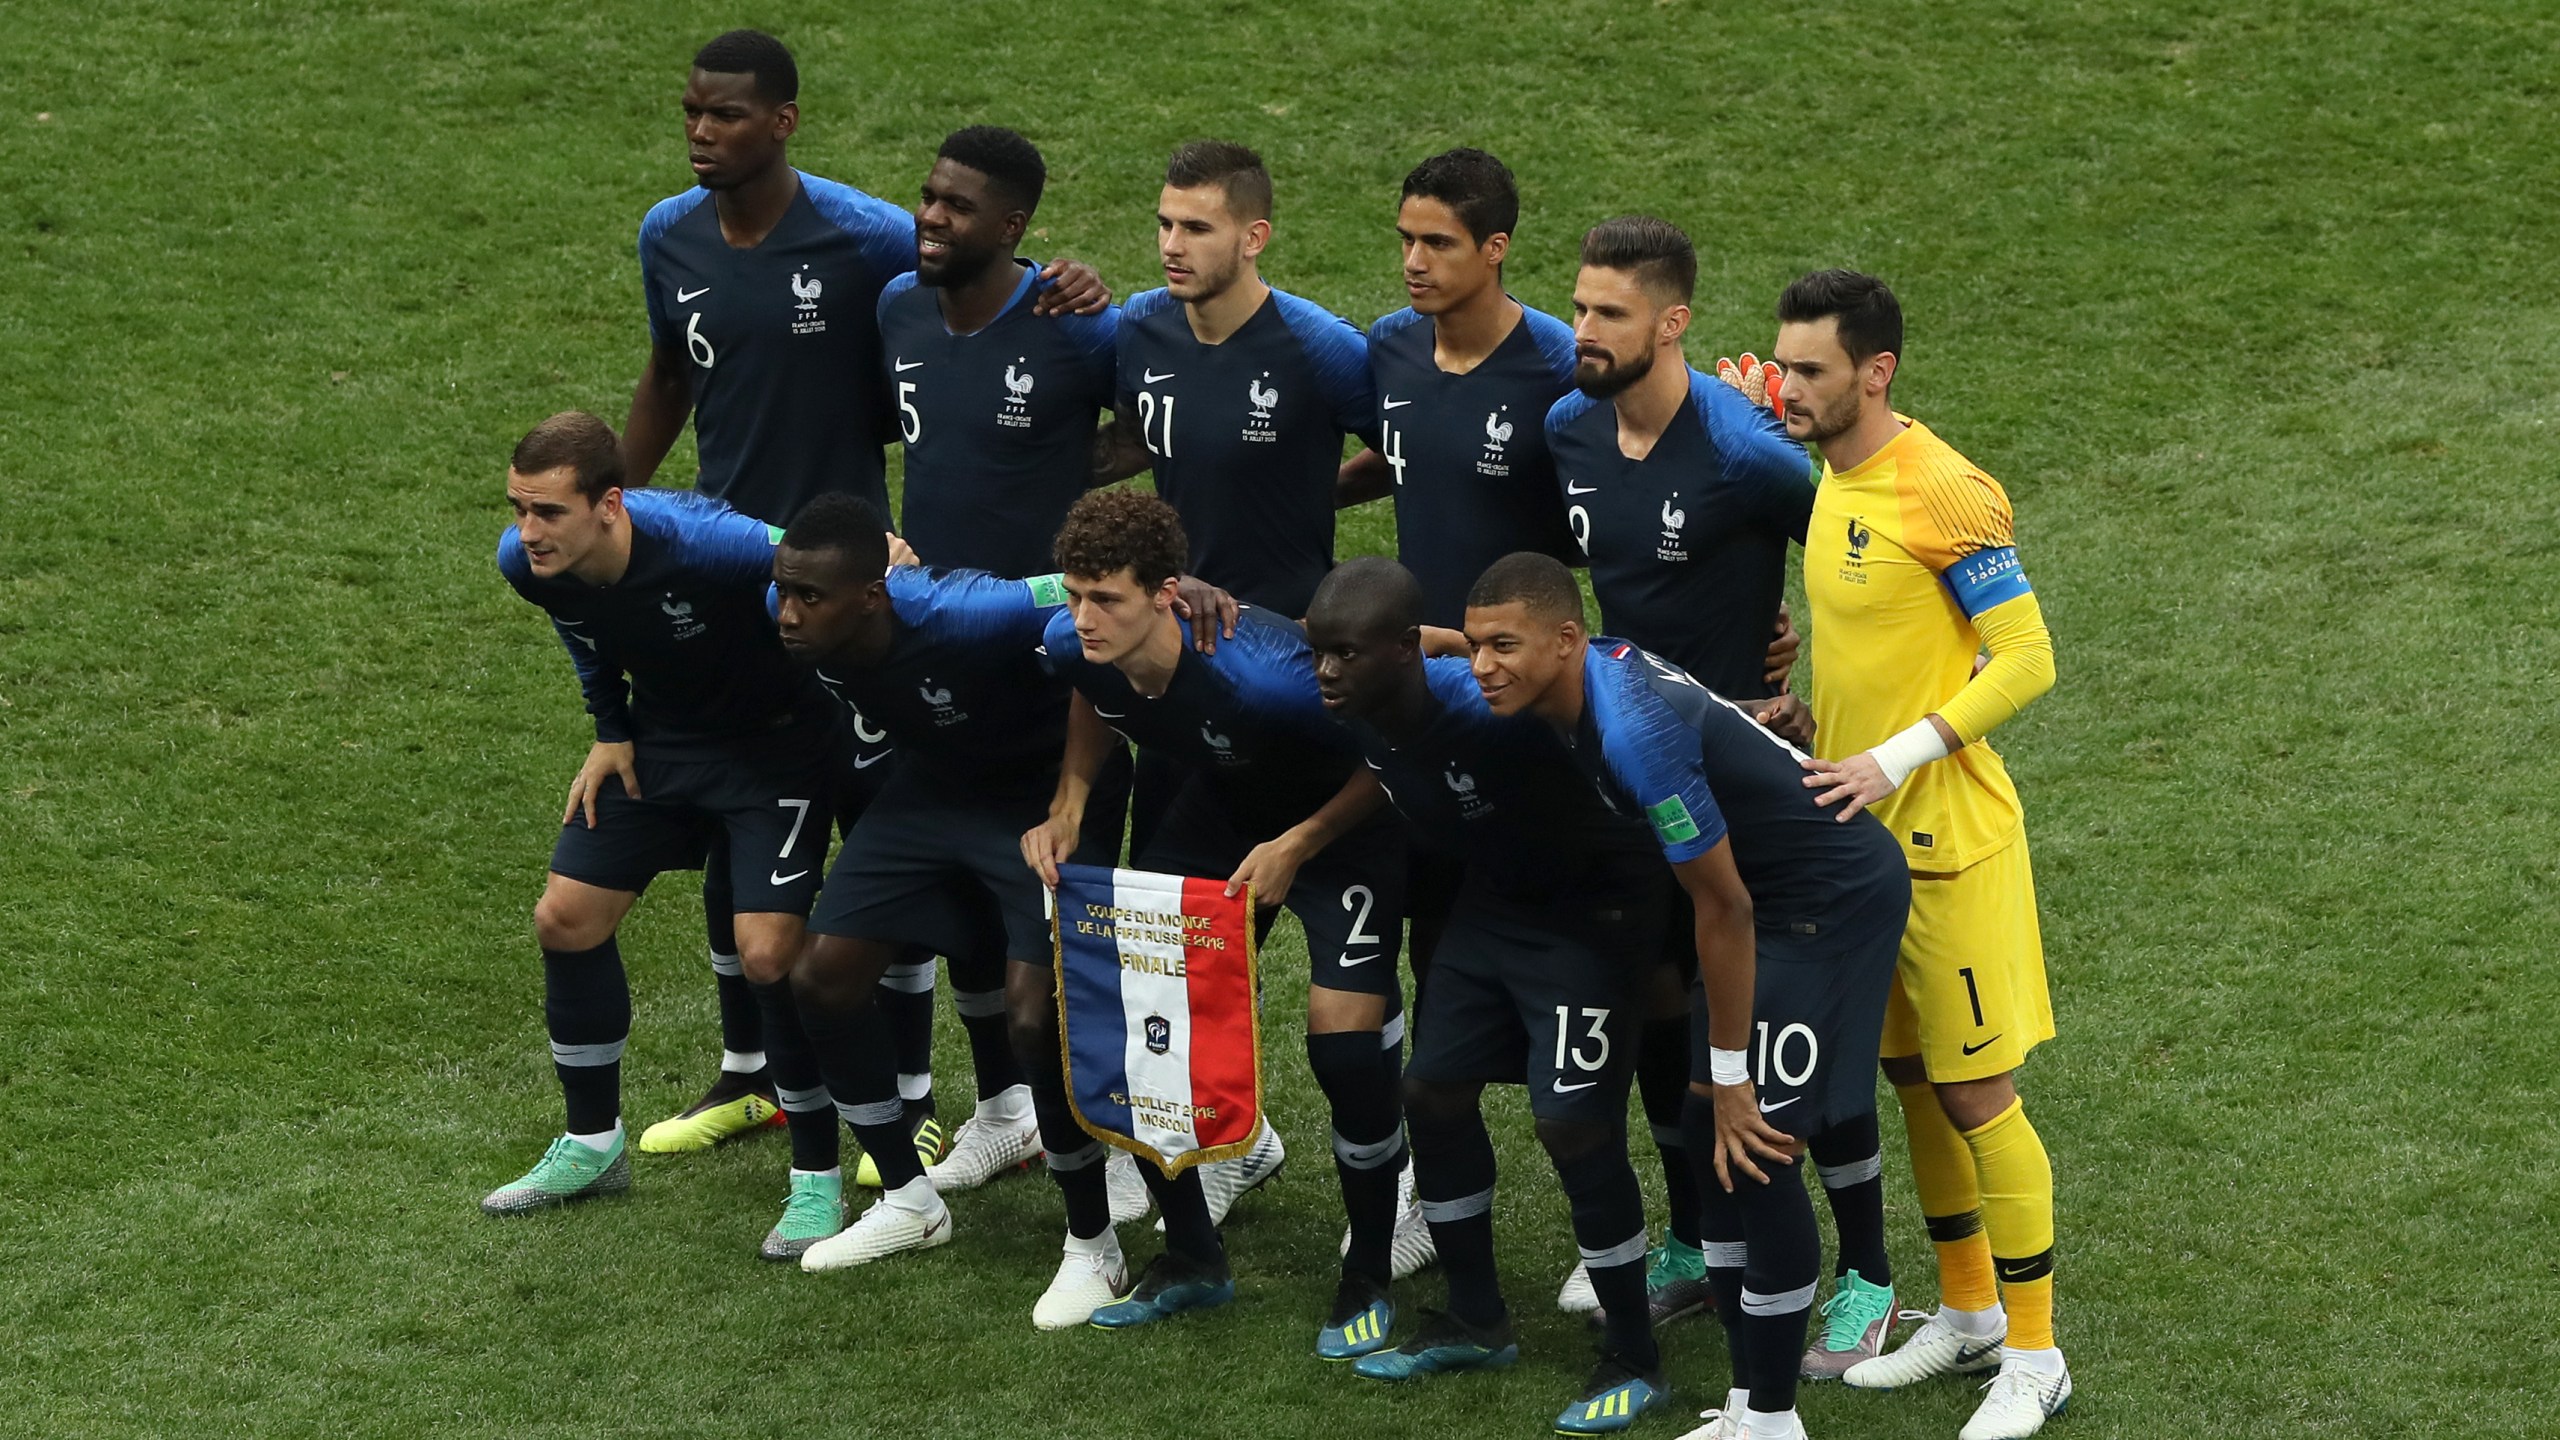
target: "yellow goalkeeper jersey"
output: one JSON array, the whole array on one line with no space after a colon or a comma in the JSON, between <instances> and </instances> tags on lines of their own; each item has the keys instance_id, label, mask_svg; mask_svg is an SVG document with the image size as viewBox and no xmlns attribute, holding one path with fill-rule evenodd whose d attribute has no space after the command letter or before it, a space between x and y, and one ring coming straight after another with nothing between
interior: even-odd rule
<instances>
[{"instance_id":1,"label":"yellow goalkeeper jersey","mask_svg":"<svg viewBox=\"0 0 2560 1440\"><path fill-rule=\"evenodd\" d=\"M1818 755L1834 760L1868 750L1936 711L1966 743L1960 751L1920 768L1873 809L1899 839L1915 872L1951 874L1999 852L2023 833L2020 801L2002 760L1983 737L2053 683L2051 641L2015 550L2011 507L2000 485L1916 421L1865 462L1844 473L1825 465L1804 544L1804 574L1812 631L1812 698ZM1977 676L1974 658L1987 645L1993 660Z\"/></svg>"}]
</instances>

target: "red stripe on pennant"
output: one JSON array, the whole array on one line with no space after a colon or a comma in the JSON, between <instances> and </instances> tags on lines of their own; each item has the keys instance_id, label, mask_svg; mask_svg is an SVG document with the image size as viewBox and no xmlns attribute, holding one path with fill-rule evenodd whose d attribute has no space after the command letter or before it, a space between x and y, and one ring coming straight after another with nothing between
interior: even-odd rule
<instances>
[{"instance_id":1,"label":"red stripe on pennant","mask_svg":"<svg viewBox=\"0 0 2560 1440\"><path fill-rule=\"evenodd\" d=\"M1192 1041L1191 1068L1197 1144L1203 1149L1249 1141L1257 1119L1257 1067L1253 987L1249 965L1250 925L1245 896L1228 897L1220 880L1186 879L1183 889L1183 913L1209 919L1208 926L1186 932L1186 963ZM1199 1113L1213 1107L1215 1115Z\"/></svg>"}]
</instances>

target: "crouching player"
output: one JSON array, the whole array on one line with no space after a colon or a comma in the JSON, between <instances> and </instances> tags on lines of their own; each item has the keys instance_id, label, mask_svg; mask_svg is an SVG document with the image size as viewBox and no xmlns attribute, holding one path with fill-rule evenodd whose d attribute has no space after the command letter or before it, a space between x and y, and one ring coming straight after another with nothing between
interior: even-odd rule
<instances>
[{"instance_id":1,"label":"crouching player","mask_svg":"<svg viewBox=\"0 0 2560 1440\"><path fill-rule=\"evenodd\" d=\"M1467 631L1477 682L1495 714L1534 713L1567 739L1575 763L1617 811L1647 821L1693 909L1700 987L1692 992L1692 1078L1682 1123L1705 1197L1704 1247L1734 1366L1734 1391L1695 1437L1782 1440L1803 1435L1793 1404L1820 1260L1818 1228L1797 1162L1809 1139L1873 1113L1875 1054L1911 891L1900 848L1880 824L1840 823L1803 788L1803 754L1669 664L1626 642L1585 636L1580 596L1570 574L1549 556L1518 553L1491 566L1470 596Z\"/></svg>"},{"instance_id":2,"label":"crouching player","mask_svg":"<svg viewBox=\"0 0 2560 1440\"><path fill-rule=\"evenodd\" d=\"M623 464L616 434L596 416L570 411L545 420L518 443L510 463L507 494L517 520L500 541L497 564L513 588L549 614L575 665L597 738L573 785L534 922L546 973L544 1009L568 1124L531 1172L483 1199L484 1212L510 1214L628 1188L631 1174L620 1115L620 1063L631 1020L631 997L615 937L620 921L659 871L702 868L709 834L726 834L743 971L787 1005L779 986L799 951L827 840L833 721L825 695L788 659L764 610L774 548L768 527L695 493L622 489Z\"/></svg>"},{"instance_id":3,"label":"crouching player","mask_svg":"<svg viewBox=\"0 0 2560 1440\"><path fill-rule=\"evenodd\" d=\"M1306 1046L1311 1069L1332 1110L1333 1146L1351 1232L1335 1303L1317 1338L1318 1355L1343 1360L1383 1345L1393 1318L1387 1295L1405 1145L1400 1104L1402 1022L1399 974L1405 843L1349 736L1325 714L1304 634L1295 622L1256 608L1242 610L1234 637L1201 654L1178 608L1177 585L1189 542L1172 506L1140 491L1090 493L1072 507L1055 546L1070 604L1047 622L1048 663L1074 686L1067 753L1047 820L1021 836L1023 859L1049 884L1085 826L1086 799L1116 731L1174 765L1181 782L1133 862L1141 869L1251 885L1264 931L1284 903L1303 923L1310 960ZM1166 1246L1127 1296L1091 1315L1106 1329L1141 1324L1232 1298L1233 1284L1199 1168L1170 1179L1138 1166L1165 1217Z\"/></svg>"},{"instance_id":4,"label":"crouching player","mask_svg":"<svg viewBox=\"0 0 2560 1440\"><path fill-rule=\"evenodd\" d=\"M1406 1101L1420 1195L1448 1281L1448 1308L1393 1350L1361 1358L1356 1373L1383 1380L1507 1364L1518 1355L1513 1323L1495 1277L1491 1213L1496 1159L1479 1106L1485 1083L1528 1084L1530 1112L1571 1204L1576 1240L1609 1317L1600 1365L1584 1395L1564 1408L1556 1429L1571 1435L1625 1430L1665 1394L1645 1294L1646 1226L1624 1126L1639 1010L1637 984L1656 959L1665 888L1642 825L1611 814L1573 764L1555 731L1535 718L1490 709L1463 660L1422 658L1423 595L1413 576L1392 560L1348 561L1320 585L1307 623L1324 703L1343 719L1418 838L1456 853L1465 871L1421 999Z\"/></svg>"}]
</instances>

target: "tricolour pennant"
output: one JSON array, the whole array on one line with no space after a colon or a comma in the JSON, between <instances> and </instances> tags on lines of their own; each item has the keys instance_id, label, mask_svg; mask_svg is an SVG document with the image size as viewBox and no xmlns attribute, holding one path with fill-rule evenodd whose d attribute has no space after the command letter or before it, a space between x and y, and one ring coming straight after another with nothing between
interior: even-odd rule
<instances>
[{"instance_id":1,"label":"tricolour pennant","mask_svg":"<svg viewBox=\"0 0 2560 1440\"><path fill-rule=\"evenodd\" d=\"M1226 896L1224 882L1101 867L1061 865L1053 918L1064 1056L1070 1097L1079 1126L1102 1141L1152 1161L1169 1177L1197 1164L1243 1154L1254 1138L1261 1109L1251 893Z\"/></svg>"}]
</instances>

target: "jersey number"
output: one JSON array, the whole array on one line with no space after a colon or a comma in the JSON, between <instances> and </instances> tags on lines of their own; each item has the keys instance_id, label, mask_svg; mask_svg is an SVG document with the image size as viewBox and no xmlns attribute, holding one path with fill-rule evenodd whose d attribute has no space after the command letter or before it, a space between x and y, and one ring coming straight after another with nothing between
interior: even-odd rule
<instances>
[{"instance_id":1,"label":"jersey number","mask_svg":"<svg viewBox=\"0 0 2560 1440\"><path fill-rule=\"evenodd\" d=\"M1579 1013L1586 1022L1586 1039L1597 1041L1597 1053L1586 1058L1580 1041L1568 1046L1568 1032L1572 1019L1572 1006L1555 1006L1557 1022L1555 1069L1562 1072L1569 1056L1573 1065L1582 1071L1598 1071L1606 1065L1611 1051L1610 1041L1604 1028L1611 1011L1606 1008L1582 1008Z\"/></svg>"},{"instance_id":2,"label":"jersey number","mask_svg":"<svg viewBox=\"0 0 2560 1440\"><path fill-rule=\"evenodd\" d=\"M1175 397L1168 394L1160 399L1151 392L1139 392L1139 407L1142 438L1150 452L1161 458L1171 459L1171 432ZM1161 429L1156 420L1161 411Z\"/></svg>"},{"instance_id":3,"label":"jersey number","mask_svg":"<svg viewBox=\"0 0 2560 1440\"><path fill-rule=\"evenodd\" d=\"M1401 451L1401 433L1382 421L1380 454L1390 466L1393 472L1393 484L1400 489L1405 480L1405 461Z\"/></svg>"},{"instance_id":4,"label":"jersey number","mask_svg":"<svg viewBox=\"0 0 2560 1440\"><path fill-rule=\"evenodd\" d=\"M1774 1070L1779 1083L1788 1087L1800 1086L1813 1075L1818 1063L1818 1039L1809 1027L1801 1023L1789 1023L1772 1042L1767 1021L1756 1022L1758 1049L1756 1072L1757 1083L1766 1087ZM1790 1042L1800 1037L1803 1041L1804 1056L1801 1068L1790 1071L1787 1061Z\"/></svg>"},{"instance_id":5,"label":"jersey number","mask_svg":"<svg viewBox=\"0 0 2560 1440\"><path fill-rule=\"evenodd\" d=\"M899 381L897 385L897 402L901 417L902 433L906 444L913 445L919 442L921 433L921 414L911 400L917 389L916 382Z\"/></svg>"},{"instance_id":6,"label":"jersey number","mask_svg":"<svg viewBox=\"0 0 2560 1440\"><path fill-rule=\"evenodd\" d=\"M789 858L803 827L812 803L810 799L781 799L776 802L781 807L791 809L795 812L794 820L779 853L780 858Z\"/></svg>"},{"instance_id":7,"label":"jersey number","mask_svg":"<svg viewBox=\"0 0 2560 1440\"><path fill-rule=\"evenodd\" d=\"M1591 552L1590 540L1591 522L1587 508L1581 505L1574 505L1569 508L1568 517L1571 530L1587 560Z\"/></svg>"},{"instance_id":8,"label":"jersey number","mask_svg":"<svg viewBox=\"0 0 2560 1440\"><path fill-rule=\"evenodd\" d=\"M699 331L701 312L694 312L689 318L685 334L688 351L696 363L705 369L712 368L715 362L715 353L711 344Z\"/></svg>"},{"instance_id":9,"label":"jersey number","mask_svg":"<svg viewBox=\"0 0 2560 1440\"><path fill-rule=\"evenodd\" d=\"M1348 911L1356 908L1357 912L1345 937L1346 949L1353 945L1381 945L1383 939L1367 929L1374 906L1374 892L1367 885L1353 885L1346 888L1341 895L1341 907Z\"/></svg>"}]
</instances>

